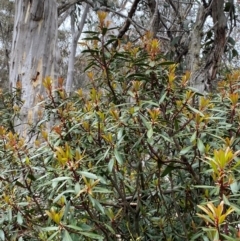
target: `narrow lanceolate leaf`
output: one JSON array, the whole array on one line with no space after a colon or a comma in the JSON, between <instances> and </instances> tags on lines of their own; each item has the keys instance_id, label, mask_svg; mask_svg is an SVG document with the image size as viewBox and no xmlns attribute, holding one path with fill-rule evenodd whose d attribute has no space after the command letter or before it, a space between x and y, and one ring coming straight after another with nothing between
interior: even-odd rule
<instances>
[{"instance_id":1,"label":"narrow lanceolate leaf","mask_svg":"<svg viewBox=\"0 0 240 241\"><path fill-rule=\"evenodd\" d=\"M64 177L60 177L52 179L52 182L55 182L69 180L73 178L71 177L66 176Z\"/></svg>"},{"instance_id":2,"label":"narrow lanceolate leaf","mask_svg":"<svg viewBox=\"0 0 240 241\"><path fill-rule=\"evenodd\" d=\"M200 111L196 109L189 105L187 107L192 111L195 113L199 114L200 116L204 117L204 114Z\"/></svg>"},{"instance_id":3,"label":"narrow lanceolate leaf","mask_svg":"<svg viewBox=\"0 0 240 241\"><path fill-rule=\"evenodd\" d=\"M70 235L67 230L65 230L64 235L64 239L62 240L67 241L73 241Z\"/></svg>"},{"instance_id":4,"label":"narrow lanceolate leaf","mask_svg":"<svg viewBox=\"0 0 240 241\"><path fill-rule=\"evenodd\" d=\"M20 225L22 225L23 221L23 218L20 212L18 212L17 215L17 223Z\"/></svg>"},{"instance_id":5,"label":"narrow lanceolate leaf","mask_svg":"<svg viewBox=\"0 0 240 241\"><path fill-rule=\"evenodd\" d=\"M147 132L147 136L150 140L152 138L153 134L153 129L151 127Z\"/></svg>"},{"instance_id":6,"label":"narrow lanceolate leaf","mask_svg":"<svg viewBox=\"0 0 240 241\"><path fill-rule=\"evenodd\" d=\"M202 141L200 141L202 140L198 138L197 140L197 144L198 150L201 152L199 153L204 153L205 151L205 147Z\"/></svg>"},{"instance_id":7,"label":"narrow lanceolate leaf","mask_svg":"<svg viewBox=\"0 0 240 241\"><path fill-rule=\"evenodd\" d=\"M197 213L197 216L201 217L204 221L210 223L214 225L214 223L209 217L209 216Z\"/></svg>"},{"instance_id":8,"label":"narrow lanceolate leaf","mask_svg":"<svg viewBox=\"0 0 240 241\"><path fill-rule=\"evenodd\" d=\"M121 166L123 163L122 155L120 153L116 148L114 151L114 154L117 161Z\"/></svg>"},{"instance_id":9,"label":"narrow lanceolate leaf","mask_svg":"<svg viewBox=\"0 0 240 241\"><path fill-rule=\"evenodd\" d=\"M111 159L108 164L108 171L111 172L112 172L113 167L114 165L114 161L116 160L112 159Z\"/></svg>"},{"instance_id":10,"label":"narrow lanceolate leaf","mask_svg":"<svg viewBox=\"0 0 240 241\"><path fill-rule=\"evenodd\" d=\"M170 165L168 166L167 166L161 175L161 177L165 177L167 175L173 170L177 167L175 167Z\"/></svg>"},{"instance_id":11,"label":"narrow lanceolate leaf","mask_svg":"<svg viewBox=\"0 0 240 241\"><path fill-rule=\"evenodd\" d=\"M79 173L83 176L88 178L91 179L97 179L98 178L95 174L85 171L80 171Z\"/></svg>"},{"instance_id":12,"label":"narrow lanceolate leaf","mask_svg":"<svg viewBox=\"0 0 240 241\"><path fill-rule=\"evenodd\" d=\"M103 240L103 237L97 234L89 232L81 232L82 235L90 238L99 240Z\"/></svg>"},{"instance_id":13,"label":"narrow lanceolate leaf","mask_svg":"<svg viewBox=\"0 0 240 241\"><path fill-rule=\"evenodd\" d=\"M230 184L230 188L233 194L236 194L237 193L239 189L239 185L238 182L232 182L234 183Z\"/></svg>"},{"instance_id":14,"label":"narrow lanceolate leaf","mask_svg":"<svg viewBox=\"0 0 240 241\"><path fill-rule=\"evenodd\" d=\"M189 146L184 148L180 151L180 155L184 155L189 152L192 148L192 146Z\"/></svg>"},{"instance_id":15,"label":"narrow lanceolate leaf","mask_svg":"<svg viewBox=\"0 0 240 241\"><path fill-rule=\"evenodd\" d=\"M3 241L5 241L5 234L3 230L0 230L0 239Z\"/></svg>"},{"instance_id":16,"label":"narrow lanceolate leaf","mask_svg":"<svg viewBox=\"0 0 240 241\"><path fill-rule=\"evenodd\" d=\"M195 131L191 137L190 140L191 143L195 141L196 139L197 132Z\"/></svg>"}]
</instances>

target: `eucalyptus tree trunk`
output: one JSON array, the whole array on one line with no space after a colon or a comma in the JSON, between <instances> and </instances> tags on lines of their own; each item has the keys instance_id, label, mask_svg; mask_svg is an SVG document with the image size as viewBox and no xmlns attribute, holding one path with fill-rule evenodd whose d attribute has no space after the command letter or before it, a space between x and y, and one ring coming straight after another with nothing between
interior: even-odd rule
<instances>
[{"instance_id":1,"label":"eucalyptus tree trunk","mask_svg":"<svg viewBox=\"0 0 240 241\"><path fill-rule=\"evenodd\" d=\"M187 59L187 64L188 68L191 73L191 78L190 85L197 89L200 92L204 92L204 91L208 76L208 73L202 69L200 56L202 37L203 27L206 20L207 14L203 5L198 8L198 12L196 17L195 24L193 28L190 36L190 40Z\"/></svg>"},{"instance_id":2,"label":"eucalyptus tree trunk","mask_svg":"<svg viewBox=\"0 0 240 241\"><path fill-rule=\"evenodd\" d=\"M190 84L200 92L207 91L212 91L215 87L216 83L215 81L217 72L221 63L227 41L227 36L226 38L227 30L227 18L224 12L224 0L212 0L210 5L206 7L199 8L199 12L195 24L194 28L191 35L191 39L189 51L190 69L192 76L190 82ZM204 61L200 62L201 32L203 32L203 25L205 21L207 16L211 12L213 22L214 40L213 48L209 52Z\"/></svg>"},{"instance_id":3,"label":"eucalyptus tree trunk","mask_svg":"<svg viewBox=\"0 0 240 241\"><path fill-rule=\"evenodd\" d=\"M68 61L68 69L66 85L66 92L70 94L73 88L74 69L76 51L77 47L78 41L83 30L84 25L86 21L87 16L89 11L90 6L87 4L86 3L85 8L83 14L79 23L76 30L75 26L75 22L73 14L71 17L71 25L72 39L70 53Z\"/></svg>"},{"instance_id":4,"label":"eucalyptus tree trunk","mask_svg":"<svg viewBox=\"0 0 240 241\"><path fill-rule=\"evenodd\" d=\"M29 133L29 125L34 126L38 119L38 96L44 95L45 91L43 87L42 82L45 77L50 76L54 81L57 77L57 68L56 51L58 24L57 5L55 0L17 0L15 3L15 14L13 38L10 65L10 88L12 89L21 86L22 90L21 97L24 103L20 111L20 120L16 122L16 131L20 133L23 136L30 138Z\"/></svg>"}]
</instances>

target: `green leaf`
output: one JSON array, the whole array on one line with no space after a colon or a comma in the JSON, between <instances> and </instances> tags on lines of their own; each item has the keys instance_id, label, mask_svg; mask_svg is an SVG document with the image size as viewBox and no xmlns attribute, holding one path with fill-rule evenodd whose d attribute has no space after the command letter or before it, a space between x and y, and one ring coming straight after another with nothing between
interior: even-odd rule
<instances>
[{"instance_id":1,"label":"green leaf","mask_svg":"<svg viewBox=\"0 0 240 241\"><path fill-rule=\"evenodd\" d=\"M144 101L141 103L141 107L145 108L143 107L145 106L152 106L159 107L159 104L152 101Z\"/></svg>"},{"instance_id":2,"label":"green leaf","mask_svg":"<svg viewBox=\"0 0 240 241\"><path fill-rule=\"evenodd\" d=\"M62 241L73 241L67 230L64 231L64 236Z\"/></svg>"},{"instance_id":3,"label":"green leaf","mask_svg":"<svg viewBox=\"0 0 240 241\"><path fill-rule=\"evenodd\" d=\"M3 241L5 241L5 234L3 230L0 230L0 239Z\"/></svg>"},{"instance_id":4,"label":"green leaf","mask_svg":"<svg viewBox=\"0 0 240 241\"><path fill-rule=\"evenodd\" d=\"M210 189L214 189L216 187L214 186L200 185L194 185L195 188Z\"/></svg>"},{"instance_id":5,"label":"green leaf","mask_svg":"<svg viewBox=\"0 0 240 241\"><path fill-rule=\"evenodd\" d=\"M205 151L205 147L203 143L199 137L197 140L197 144L198 150L201 152L199 153L204 153Z\"/></svg>"},{"instance_id":6,"label":"green leaf","mask_svg":"<svg viewBox=\"0 0 240 241\"><path fill-rule=\"evenodd\" d=\"M103 237L100 235L94 233L88 232L81 232L82 235L90 238L99 240L103 240Z\"/></svg>"},{"instance_id":7,"label":"green leaf","mask_svg":"<svg viewBox=\"0 0 240 241\"><path fill-rule=\"evenodd\" d=\"M108 230L113 234L115 234L115 232L111 226L106 224L105 222L104 226L105 224L105 228L106 226Z\"/></svg>"},{"instance_id":8,"label":"green leaf","mask_svg":"<svg viewBox=\"0 0 240 241\"><path fill-rule=\"evenodd\" d=\"M159 101L159 105L164 101L166 96L168 92L164 92L164 93L161 97Z\"/></svg>"},{"instance_id":9,"label":"green leaf","mask_svg":"<svg viewBox=\"0 0 240 241\"><path fill-rule=\"evenodd\" d=\"M53 203L56 203L64 194L69 193L75 193L75 191L73 190L67 190L61 193L55 198L54 197Z\"/></svg>"},{"instance_id":10,"label":"green leaf","mask_svg":"<svg viewBox=\"0 0 240 241\"><path fill-rule=\"evenodd\" d=\"M97 35L100 34L96 31L85 31L82 33L93 35Z\"/></svg>"},{"instance_id":11,"label":"green leaf","mask_svg":"<svg viewBox=\"0 0 240 241\"><path fill-rule=\"evenodd\" d=\"M117 41L117 38L113 38L113 39L108 40L106 44L104 46L106 47L110 44Z\"/></svg>"},{"instance_id":12,"label":"green leaf","mask_svg":"<svg viewBox=\"0 0 240 241\"><path fill-rule=\"evenodd\" d=\"M114 154L117 161L121 166L123 164L123 160L121 155L116 148L114 150Z\"/></svg>"},{"instance_id":13,"label":"green leaf","mask_svg":"<svg viewBox=\"0 0 240 241\"><path fill-rule=\"evenodd\" d=\"M27 176L30 180L35 181L36 179L32 174L28 174Z\"/></svg>"},{"instance_id":14,"label":"green leaf","mask_svg":"<svg viewBox=\"0 0 240 241\"><path fill-rule=\"evenodd\" d=\"M153 134L153 129L151 127L147 132L147 136L150 140L152 138Z\"/></svg>"},{"instance_id":15,"label":"green leaf","mask_svg":"<svg viewBox=\"0 0 240 241\"><path fill-rule=\"evenodd\" d=\"M95 36L91 36L93 37L87 37L82 40L88 40L86 41L91 40L96 40L101 41L99 37ZM92 50L87 50L90 51ZM82 52L83 52L83 51L82 50Z\"/></svg>"},{"instance_id":16,"label":"green leaf","mask_svg":"<svg viewBox=\"0 0 240 241\"><path fill-rule=\"evenodd\" d=\"M170 143L174 144L174 143L171 139L166 136L168 134L164 135L160 134L159 136L160 136L166 141Z\"/></svg>"},{"instance_id":17,"label":"green leaf","mask_svg":"<svg viewBox=\"0 0 240 241\"><path fill-rule=\"evenodd\" d=\"M135 74L130 74L125 77L129 78L133 78L141 80L147 80L147 76L146 76L143 74L139 74L133 73Z\"/></svg>"},{"instance_id":18,"label":"green leaf","mask_svg":"<svg viewBox=\"0 0 240 241\"><path fill-rule=\"evenodd\" d=\"M169 174L169 173L173 170L177 168L171 165L170 165L168 166L167 166L161 175L161 177L164 177Z\"/></svg>"},{"instance_id":19,"label":"green leaf","mask_svg":"<svg viewBox=\"0 0 240 241\"><path fill-rule=\"evenodd\" d=\"M18 181L17 182L16 180L15 185L22 187L20 188L25 188L25 186L21 183Z\"/></svg>"},{"instance_id":20,"label":"green leaf","mask_svg":"<svg viewBox=\"0 0 240 241\"><path fill-rule=\"evenodd\" d=\"M103 206L99 203L99 201L95 199L95 206L97 210L99 210L103 215L105 213L104 210Z\"/></svg>"},{"instance_id":21,"label":"green leaf","mask_svg":"<svg viewBox=\"0 0 240 241\"><path fill-rule=\"evenodd\" d=\"M112 172L112 171L114 164L114 159L113 158L109 161L108 166L108 171L111 172Z\"/></svg>"},{"instance_id":22,"label":"green leaf","mask_svg":"<svg viewBox=\"0 0 240 241\"><path fill-rule=\"evenodd\" d=\"M225 195L223 195L223 199L224 203L225 204L229 206L231 205L229 201Z\"/></svg>"},{"instance_id":23,"label":"green leaf","mask_svg":"<svg viewBox=\"0 0 240 241\"><path fill-rule=\"evenodd\" d=\"M207 236L203 236L203 241L209 241L209 240Z\"/></svg>"},{"instance_id":24,"label":"green leaf","mask_svg":"<svg viewBox=\"0 0 240 241\"><path fill-rule=\"evenodd\" d=\"M66 223L67 220L69 215L69 211L71 206L71 201L66 201L65 209L64 212L64 216L63 221Z\"/></svg>"},{"instance_id":25,"label":"green leaf","mask_svg":"<svg viewBox=\"0 0 240 241\"><path fill-rule=\"evenodd\" d=\"M234 194L238 193L239 187L238 182L232 182L234 183L230 184L230 188L233 194Z\"/></svg>"},{"instance_id":26,"label":"green leaf","mask_svg":"<svg viewBox=\"0 0 240 241\"><path fill-rule=\"evenodd\" d=\"M143 122L144 126L148 129L152 128L151 127L151 126L150 122L147 121L143 115L139 115L139 116Z\"/></svg>"},{"instance_id":27,"label":"green leaf","mask_svg":"<svg viewBox=\"0 0 240 241\"><path fill-rule=\"evenodd\" d=\"M235 49L233 49L232 52L232 58L237 57L239 56L237 55L239 55L237 50Z\"/></svg>"},{"instance_id":28,"label":"green leaf","mask_svg":"<svg viewBox=\"0 0 240 241\"><path fill-rule=\"evenodd\" d=\"M81 175L90 179L98 179L98 178L95 174L85 171L79 171L79 172Z\"/></svg>"},{"instance_id":29,"label":"green leaf","mask_svg":"<svg viewBox=\"0 0 240 241\"><path fill-rule=\"evenodd\" d=\"M65 177L61 177L55 178L51 180L52 182L56 182L68 180L72 179L72 177L66 177L68 176Z\"/></svg>"},{"instance_id":30,"label":"green leaf","mask_svg":"<svg viewBox=\"0 0 240 241\"><path fill-rule=\"evenodd\" d=\"M231 207L233 208L236 213L240 214L240 208L236 205L233 203L231 203Z\"/></svg>"},{"instance_id":31,"label":"green leaf","mask_svg":"<svg viewBox=\"0 0 240 241\"><path fill-rule=\"evenodd\" d=\"M90 62L84 70L84 72L85 72L93 66L96 65L93 61L91 64Z\"/></svg>"},{"instance_id":32,"label":"green leaf","mask_svg":"<svg viewBox=\"0 0 240 241\"><path fill-rule=\"evenodd\" d=\"M17 215L17 223L20 225L24 224L23 223L23 218L20 212L18 212Z\"/></svg>"},{"instance_id":33,"label":"green leaf","mask_svg":"<svg viewBox=\"0 0 240 241\"><path fill-rule=\"evenodd\" d=\"M59 229L58 227L54 227L53 226L49 227L41 228L42 231L48 232L51 231L49 232L54 231L55 231Z\"/></svg>"},{"instance_id":34,"label":"green leaf","mask_svg":"<svg viewBox=\"0 0 240 241\"><path fill-rule=\"evenodd\" d=\"M228 39L228 43L229 43L233 46L234 46L236 42L235 41L233 38L229 36Z\"/></svg>"},{"instance_id":35,"label":"green leaf","mask_svg":"<svg viewBox=\"0 0 240 241\"><path fill-rule=\"evenodd\" d=\"M154 67L156 64L156 62L154 61L150 61L149 64L150 67Z\"/></svg>"},{"instance_id":36,"label":"green leaf","mask_svg":"<svg viewBox=\"0 0 240 241\"><path fill-rule=\"evenodd\" d=\"M8 221L11 222L12 220L12 209L10 208L8 208L8 213L7 218L8 216Z\"/></svg>"},{"instance_id":37,"label":"green leaf","mask_svg":"<svg viewBox=\"0 0 240 241\"><path fill-rule=\"evenodd\" d=\"M199 114L200 116L204 117L204 114L200 111L191 106L192 105L187 105L188 108L195 113Z\"/></svg>"},{"instance_id":38,"label":"green leaf","mask_svg":"<svg viewBox=\"0 0 240 241\"><path fill-rule=\"evenodd\" d=\"M108 189L96 186L93 191L93 193L112 193L112 191Z\"/></svg>"},{"instance_id":39,"label":"green leaf","mask_svg":"<svg viewBox=\"0 0 240 241\"><path fill-rule=\"evenodd\" d=\"M50 236L47 240L48 241L52 240L60 231L59 229L58 231L57 231ZM58 227L57 228L58 230Z\"/></svg>"},{"instance_id":40,"label":"green leaf","mask_svg":"<svg viewBox=\"0 0 240 241\"><path fill-rule=\"evenodd\" d=\"M123 134L124 128L120 128L117 134L117 140L120 140L123 136Z\"/></svg>"},{"instance_id":41,"label":"green leaf","mask_svg":"<svg viewBox=\"0 0 240 241\"><path fill-rule=\"evenodd\" d=\"M236 241L236 238L233 238L222 233L221 232L221 236L223 236L226 240L231 241Z\"/></svg>"},{"instance_id":42,"label":"green leaf","mask_svg":"<svg viewBox=\"0 0 240 241\"><path fill-rule=\"evenodd\" d=\"M83 231L83 229L77 226L73 225L66 225L67 228L73 229L79 231Z\"/></svg>"},{"instance_id":43,"label":"green leaf","mask_svg":"<svg viewBox=\"0 0 240 241\"><path fill-rule=\"evenodd\" d=\"M81 187L79 183L77 182L74 187L75 194L79 193L81 189Z\"/></svg>"},{"instance_id":44,"label":"green leaf","mask_svg":"<svg viewBox=\"0 0 240 241\"><path fill-rule=\"evenodd\" d=\"M192 146L189 146L184 148L180 151L180 155L184 155L188 153L192 148Z\"/></svg>"},{"instance_id":45,"label":"green leaf","mask_svg":"<svg viewBox=\"0 0 240 241\"><path fill-rule=\"evenodd\" d=\"M191 137L190 140L191 143L195 141L196 140L197 132L195 131Z\"/></svg>"},{"instance_id":46,"label":"green leaf","mask_svg":"<svg viewBox=\"0 0 240 241\"><path fill-rule=\"evenodd\" d=\"M191 241L198 239L201 235L202 237L202 232L199 232L195 234L191 237Z\"/></svg>"}]
</instances>

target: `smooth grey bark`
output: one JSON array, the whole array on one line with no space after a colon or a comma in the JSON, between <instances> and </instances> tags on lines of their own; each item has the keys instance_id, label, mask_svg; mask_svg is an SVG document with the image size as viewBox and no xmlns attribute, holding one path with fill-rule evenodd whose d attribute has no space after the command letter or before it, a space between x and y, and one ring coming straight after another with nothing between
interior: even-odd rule
<instances>
[{"instance_id":1,"label":"smooth grey bark","mask_svg":"<svg viewBox=\"0 0 240 241\"><path fill-rule=\"evenodd\" d=\"M200 53L201 49L202 33L204 24L206 20L206 14L204 6L200 6L196 17L195 24L191 33L187 59L187 63L188 69L191 73L191 76L190 85L195 88L200 92L204 92L205 86L205 81L207 78L206 74L207 74L204 70L202 73L201 68Z\"/></svg>"},{"instance_id":2,"label":"smooth grey bark","mask_svg":"<svg viewBox=\"0 0 240 241\"><path fill-rule=\"evenodd\" d=\"M22 87L22 93L21 97L24 103L20 111L20 120L16 123L16 131L20 133L20 135L29 137L29 124L32 125L36 124L38 117L38 96L44 95L45 91L42 85L42 82L45 77L50 76L53 80L57 78L57 62L56 57L58 24L57 5L55 0L19 0L15 2L15 14L13 38L10 65L10 88L14 89L19 83Z\"/></svg>"},{"instance_id":3,"label":"smooth grey bark","mask_svg":"<svg viewBox=\"0 0 240 241\"><path fill-rule=\"evenodd\" d=\"M191 75L190 85L197 89L200 92L208 91L212 91L215 87L216 83L215 82L217 72L220 66L227 40L226 38L227 28L227 19L224 12L224 0L212 0L211 5L206 7L199 8L199 13L196 22L194 30L191 35L191 40L189 52L190 57L189 57L191 65L190 69L192 76ZM207 15L211 11L213 21L214 37L214 42L212 50L207 55L202 63L199 62L199 57L200 51L199 47L201 43L201 35L198 35L202 32L201 30L204 23Z\"/></svg>"},{"instance_id":4,"label":"smooth grey bark","mask_svg":"<svg viewBox=\"0 0 240 241\"><path fill-rule=\"evenodd\" d=\"M75 28L75 22L73 18L75 17L71 16L71 27L72 37L71 48L68 63L68 69L66 85L66 91L67 93L71 93L73 85L74 69L75 60L76 52L78 41L83 30L83 29L88 12L90 7L89 4L86 4L83 14L79 23L77 27L77 31Z\"/></svg>"}]
</instances>

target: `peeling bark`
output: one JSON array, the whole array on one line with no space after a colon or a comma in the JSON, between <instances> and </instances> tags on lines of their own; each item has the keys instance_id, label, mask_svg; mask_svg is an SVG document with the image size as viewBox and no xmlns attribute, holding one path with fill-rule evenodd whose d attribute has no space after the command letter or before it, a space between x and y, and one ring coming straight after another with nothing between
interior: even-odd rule
<instances>
[{"instance_id":1,"label":"peeling bark","mask_svg":"<svg viewBox=\"0 0 240 241\"><path fill-rule=\"evenodd\" d=\"M22 99L24 102L20 112L20 119L16 124L16 131L20 133L23 136L28 136L29 124L36 124L38 117L37 110L38 96L44 94L44 90L42 84L42 80L47 76L51 76L54 80L57 76L56 61L57 25L57 6L55 0L19 0L15 2L15 14L13 40L10 64L10 86L15 89L18 83L20 83L22 87Z\"/></svg>"}]
</instances>

